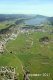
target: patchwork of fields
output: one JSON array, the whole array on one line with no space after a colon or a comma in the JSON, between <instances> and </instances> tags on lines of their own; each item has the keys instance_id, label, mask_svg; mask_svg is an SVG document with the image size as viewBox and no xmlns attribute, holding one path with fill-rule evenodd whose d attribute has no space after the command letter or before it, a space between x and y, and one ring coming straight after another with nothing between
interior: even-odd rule
<instances>
[{"instance_id":1,"label":"patchwork of fields","mask_svg":"<svg viewBox=\"0 0 53 80\"><path fill-rule=\"evenodd\" d=\"M2 34L2 37L4 37L5 40L7 38L8 40L7 41L4 46L4 52L2 53L0 53L0 66L11 66L15 67L16 72L18 75L19 73L18 78L17 80L23 80L23 76L26 71L29 71L30 74L44 74L44 77L43 75L39 76L29 76L29 79L32 80L53 80L53 33L49 32L49 30L52 30L53 29L52 25L51 27L49 26L45 27L45 25L41 30L41 31L37 30L34 30L34 31L31 29L27 30L29 29L26 30L20 29L21 26L22 28L23 24L18 24L20 25L16 25L16 29L11 28L13 29L12 32L13 33L15 32L16 33L18 32L19 34L15 37L17 38L12 39L8 39L8 36L9 36L12 34L8 32L7 35L8 33L7 37L6 34ZM45 39L42 41L40 41L41 38ZM48 37L48 40L43 38ZM42 31L43 30L42 29L47 30L47 31ZM17 28L18 26L20 28L19 29ZM3 40L3 38L1 39L0 40ZM19 31L20 30L22 31Z\"/></svg>"},{"instance_id":2,"label":"patchwork of fields","mask_svg":"<svg viewBox=\"0 0 53 80\"><path fill-rule=\"evenodd\" d=\"M52 77L53 71L52 72L53 68L53 43L52 45L53 42L49 41L48 43L43 43L39 42L39 38L46 35L51 39L53 35L52 35L48 33L39 32L35 32L31 33L29 36L29 34L25 35L27 34L19 34L17 38L15 40L11 40L6 44L6 48L4 54L2 55L0 55L0 66L14 66L16 68L16 72L22 75L24 70L23 69L24 66L27 70L29 70L31 74L42 73L50 73L50 76L48 77L49 76L45 77L31 77L31 80L35 80L35 79L39 80L43 79L41 80L52 80L53 76ZM33 41L33 45L32 43Z\"/></svg>"}]
</instances>

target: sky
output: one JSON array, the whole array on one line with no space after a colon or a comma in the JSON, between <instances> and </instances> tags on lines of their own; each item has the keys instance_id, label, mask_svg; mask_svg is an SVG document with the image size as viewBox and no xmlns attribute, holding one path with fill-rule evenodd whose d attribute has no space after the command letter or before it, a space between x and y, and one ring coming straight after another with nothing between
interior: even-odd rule
<instances>
[{"instance_id":1,"label":"sky","mask_svg":"<svg viewBox=\"0 0 53 80\"><path fill-rule=\"evenodd\" d=\"M53 16L53 0L0 0L0 14L38 14L48 16Z\"/></svg>"}]
</instances>

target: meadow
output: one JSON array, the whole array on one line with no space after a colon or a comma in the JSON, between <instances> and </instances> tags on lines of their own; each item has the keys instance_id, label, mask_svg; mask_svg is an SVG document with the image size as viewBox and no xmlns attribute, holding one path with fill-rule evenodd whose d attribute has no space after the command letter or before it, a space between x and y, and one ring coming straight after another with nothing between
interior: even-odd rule
<instances>
[{"instance_id":1,"label":"meadow","mask_svg":"<svg viewBox=\"0 0 53 80\"><path fill-rule=\"evenodd\" d=\"M39 39L44 36L47 36L51 39L52 39L53 38L53 34L49 34L48 32L31 32L31 34L22 34L20 33L15 40L12 40L8 41L8 43L6 45L5 51L3 55L0 55L0 66L14 66L16 68L16 72L20 74L18 75L22 77L19 77L20 80L22 80L24 71L23 68L24 66L25 68L25 69L30 71L31 74L39 74L37 73L41 74L44 73L48 73L49 74L50 72L50 76L46 76L42 77L44 76L38 77L30 77L30 80L52 80L53 78L52 74L53 76L53 70L52 72L53 68L53 45L51 40L49 42L47 43L43 43L39 42Z\"/></svg>"},{"instance_id":2,"label":"meadow","mask_svg":"<svg viewBox=\"0 0 53 80\"><path fill-rule=\"evenodd\" d=\"M6 30L6 34L5 32L1 34L0 35L0 41L3 42L1 41L5 42L5 39L6 41L8 38L8 40L4 46L4 52L2 53L0 53L0 66L11 66L15 67L17 75L18 75L18 80L23 80L23 76L26 71L29 71L31 75L32 74L41 74L41 76L29 76L30 80L53 80L53 32L50 32L53 30L53 26L51 25L46 24L48 23L44 23L44 25L40 27L39 25L38 29L33 27L37 27L34 25L35 26L31 25L29 26L28 24L28 27L26 23L22 23L22 20L24 19L20 18L19 19L9 20L7 20L0 22L0 30L8 28L10 26L11 26L10 28ZM44 37L48 37L49 40L47 41L41 41L40 43L40 39ZM13 39L9 39L11 37L12 33L14 38L14 34L18 36L14 39L12 38ZM24 28L23 30L23 26L25 28L26 26L26 31ZM13 28L12 24L15 24ZM20 22L21 19L21 24ZM30 27L32 28L27 28ZM18 35L16 34L19 33Z\"/></svg>"}]
</instances>

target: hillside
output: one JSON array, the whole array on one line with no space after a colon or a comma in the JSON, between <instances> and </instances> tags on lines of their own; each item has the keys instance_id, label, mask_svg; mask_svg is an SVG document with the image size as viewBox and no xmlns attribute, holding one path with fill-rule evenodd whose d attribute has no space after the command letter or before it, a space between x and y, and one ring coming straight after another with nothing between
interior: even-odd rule
<instances>
[{"instance_id":1,"label":"hillside","mask_svg":"<svg viewBox=\"0 0 53 80\"><path fill-rule=\"evenodd\" d=\"M22 14L18 15L17 14L15 15L3 15L2 13L2 16L0 14L0 20L1 20L0 23L0 75L1 73L0 78L2 80L9 80L9 79L11 80L13 76L13 80L24 80L22 79L26 80L24 79L27 78L27 80L52 80L53 78L53 28L52 24L50 24L53 19L50 18L52 17L48 17L40 15L22 15L24 14L20 15ZM30 74L34 75L35 76L30 76ZM15 72L14 70L15 67ZM7 20L6 18L7 16ZM38 73L38 77L37 75ZM1 19L2 18L2 21Z\"/></svg>"}]
</instances>

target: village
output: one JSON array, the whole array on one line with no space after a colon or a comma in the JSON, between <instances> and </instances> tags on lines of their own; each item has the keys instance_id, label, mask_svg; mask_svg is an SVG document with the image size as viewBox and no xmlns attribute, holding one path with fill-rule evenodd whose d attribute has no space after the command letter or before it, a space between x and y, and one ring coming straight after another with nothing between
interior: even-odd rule
<instances>
[{"instance_id":1,"label":"village","mask_svg":"<svg viewBox=\"0 0 53 80\"><path fill-rule=\"evenodd\" d=\"M47 32L51 34L52 34L52 30L48 31L50 30L44 30L46 29L39 28L39 25L38 28L34 27L33 29L31 26L31 28L27 26L26 28L26 26L24 27L19 28L19 26L17 29L13 29L15 30L11 33L6 33L4 39L3 37L1 41L0 39L0 53L3 53L5 49L5 44L10 40L15 40L20 33L22 34L29 35L30 35L34 32L43 32L43 33ZM43 36L42 39L40 37L39 41L42 41L45 42L43 41L48 42L49 40L49 38L47 36ZM33 45L33 39L32 41L28 41L27 40L25 41L30 43L31 42L31 45ZM41 25L40 27L42 27ZM34 28L35 28L35 29L34 30ZM15 34L15 32L16 32L16 33ZM4 34L3 33L3 35L4 35Z\"/></svg>"},{"instance_id":2,"label":"village","mask_svg":"<svg viewBox=\"0 0 53 80\"><path fill-rule=\"evenodd\" d=\"M1 66L0 69L0 76L1 80L17 80L18 79L17 75L15 71L15 68L11 66L10 67L8 66L4 66L6 67Z\"/></svg>"}]
</instances>

